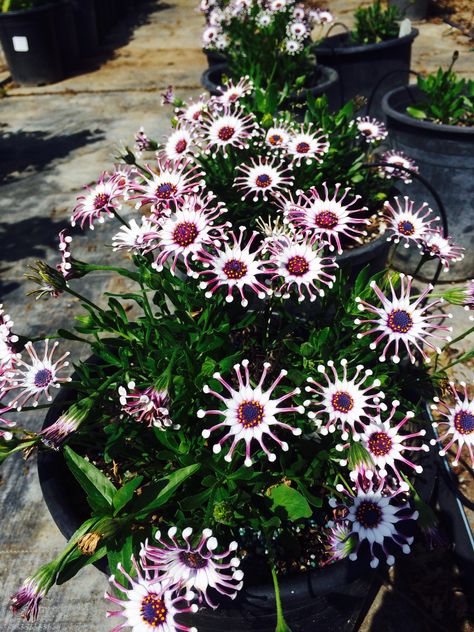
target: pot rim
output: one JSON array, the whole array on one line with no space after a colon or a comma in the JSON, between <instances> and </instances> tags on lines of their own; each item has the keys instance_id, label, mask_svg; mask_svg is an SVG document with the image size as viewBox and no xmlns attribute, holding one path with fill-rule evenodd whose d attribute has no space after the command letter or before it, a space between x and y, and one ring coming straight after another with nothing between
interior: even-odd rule
<instances>
[{"instance_id":1,"label":"pot rim","mask_svg":"<svg viewBox=\"0 0 474 632\"><path fill-rule=\"evenodd\" d=\"M342 36L349 36L349 33L343 33L334 35L327 38L319 45L314 48L316 54L335 54L343 56L364 53L368 53L388 48L391 48L411 42L418 36L419 30L413 27L410 33L404 36L395 38L372 44L359 44L351 46L325 46L325 43L334 38L338 38Z\"/></svg>"},{"instance_id":2,"label":"pot rim","mask_svg":"<svg viewBox=\"0 0 474 632\"><path fill-rule=\"evenodd\" d=\"M396 95L401 94L403 90L406 93L407 101L406 105L416 101L416 99L409 100L409 96L415 96L412 92L420 94L420 90L416 84L411 84L395 88L386 93L383 97L381 104L383 112L389 117L407 126L420 129L438 134L448 133L460 136L474 137L474 126L460 126L434 123L430 121L420 120L410 116L410 115L397 109L390 104L390 100Z\"/></svg>"}]
</instances>

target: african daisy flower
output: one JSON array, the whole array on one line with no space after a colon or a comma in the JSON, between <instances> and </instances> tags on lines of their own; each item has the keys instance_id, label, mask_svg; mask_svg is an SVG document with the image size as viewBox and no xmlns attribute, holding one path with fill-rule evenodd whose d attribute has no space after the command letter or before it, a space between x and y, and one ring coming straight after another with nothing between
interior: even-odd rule
<instances>
[{"instance_id":1,"label":"african daisy flower","mask_svg":"<svg viewBox=\"0 0 474 632\"><path fill-rule=\"evenodd\" d=\"M135 254L145 254L157 247L156 241L159 237L159 233L157 232L156 225L152 224L148 218L143 217L140 225L135 219L131 219L128 226L123 225L117 233L113 237L112 245L114 251L122 250L126 250Z\"/></svg>"},{"instance_id":2,"label":"african daisy flower","mask_svg":"<svg viewBox=\"0 0 474 632\"><path fill-rule=\"evenodd\" d=\"M215 245L217 248L226 237L225 232L229 225L228 223L218 224L213 224L226 210L220 202L211 207L214 197L211 193L204 199L194 196L188 197L177 211L168 217L163 218L159 226L159 253L155 261L151 266L160 272L167 260L172 256L171 273L175 273L178 260L182 259L185 265L187 274L191 276L196 276L189 266L188 259L202 250L204 246Z\"/></svg>"},{"instance_id":3,"label":"african daisy flower","mask_svg":"<svg viewBox=\"0 0 474 632\"><path fill-rule=\"evenodd\" d=\"M286 153L297 166L301 165L302 161L309 165L314 160L319 163L322 162L322 156L329 150L329 144L327 136L320 130L312 131L312 124L306 125L302 124L299 132L292 133L286 145Z\"/></svg>"},{"instance_id":4,"label":"african daisy flower","mask_svg":"<svg viewBox=\"0 0 474 632\"><path fill-rule=\"evenodd\" d=\"M289 23L288 22L287 29L288 38L303 39L309 36L309 32L308 26L301 20L297 20Z\"/></svg>"},{"instance_id":5,"label":"african daisy flower","mask_svg":"<svg viewBox=\"0 0 474 632\"><path fill-rule=\"evenodd\" d=\"M170 400L167 390L159 390L152 386L144 389L137 389L135 382L131 381L127 385L128 390L122 386L119 387L118 391L123 412L138 422L145 423L150 427L155 427L164 430L167 428L179 429L179 425L174 424L169 415L169 406Z\"/></svg>"},{"instance_id":6,"label":"african daisy flower","mask_svg":"<svg viewBox=\"0 0 474 632\"><path fill-rule=\"evenodd\" d=\"M231 147L235 147L241 149L249 147L249 141L256 133L256 129L255 118L253 114L245 114L238 105L232 108L224 107L222 112L218 112L207 115L202 124L202 135L206 144L204 152L215 157L221 150L225 159L228 155L227 150Z\"/></svg>"},{"instance_id":7,"label":"african daisy flower","mask_svg":"<svg viewBox=\"0 0 474 632\"><path fill-rule=\"evenodd\" d=\"M204 30L202 36L202 44L204 49L212 47L214 43L220 35L222 31L221 30L220 26L214 25L208 25Z\"/></svg>"},{"instance_id":8,"label":"african daisy flower","mask_svg":"<svg viewBox=\"0 0 474 632\"><path fill-rule=\"evenodd\" d=\"M357 217L357 213L367 213L367 207L354 208L361 196L357 195L346 200L351 190L350 188L344 189L341 197L337 200L341 186L340 182L335 184L334 195L330 197L327 185L323 182L324 194L323 199L315 187L311 188L309 194L302 194L300 199L302 206L296 207L288 212L286 220L297 229L309 231L315 239L320 240L328 244L329 250L333 251L336 246L338 254L342 254L343 250L341 242L342 237L357 241L366 233L354 226L358 224L369 224L369 219L362 217Z\"/></svg>"},{"instance_id":9,"label":"african daisy flower","mask_svg":"<svg viewBox=\"0 0 474 632\"><path fill-rule=\"evenodd\" d=\"M163 538L159 530L154 536L161 545L157 547L150 545L146 542L141 551L143 569L156 571L171 588L188 590L195 589L201 602L205 600L206 604L212 608L218 607L210 598L209 588L213 589L224 595L234 599L242 586L243 572L237 569L241 561L233 555L237 548L237 542L231 542L228 549L222 553L217 553L218 543L210 529L204 529L196 545L193 545L191 540L193 533L192 528L185 528L181 535L184 545L176 539L177 527L172 527L167 531L171 544Z\"/></svg>"},{"instance_id":10,"label":"african daisy flower","mask_svg":"<svg viewBox=\"0 0 474 632\"><path fill-rule=\"evenodd\" d=\"M388 134L387 130L384 124L376 119L368 116L356 117L355 124L357 128L359 137L370 143L380 142L386 138Z\"/></svg>"},{"instance_id":11,"label":"african daisy flower","mask_svg":"<svg viewBox=\"0 0 474 632\"><path fill-rule=\"evenodd\" d=\"M105 599L121 609L106 612L108 617L123 617L125 621L113 628L111 632L119 632L128 627L134 632L197 632L196 628L183 625L176 621L176 615L197 612L198 608L196 604L191 605L187 603L194 598L194 593L188 592L181 596L170 590L165 581L160 581L159 577L140 567L132 556L132 562L137 577L132 578L120 564L116 565L118 569L126 579L129 587L123 585L118 582L113 574L109 579L110 583L126 598L120 598L112 594L105 593Z\"/></svg>"},{"instance_id":12,"label":"african daisy flower","mask_svg":"<svg viewBox=\"0 0 474 632\"><path fill-rule=\"evenodd\" d=\"M164 147L164 153L167 159L173 160L177 160L186 155L192 154L193 137L190 131L186 127L182 126L174 130L168 137Z\"/></svg>"},{"instance_id":13,"label":"african daisy flower","mask_svg":"<svg viewBox=\"0 0 474 632\"><path fill-rule=\"evenodd\" d=\"M336 277L327 272L330 268L338 268L334 258L323 257L324 245L316 244L306 235L302 239L298 236L280 236L274 241L267 242L265 249L272 254L269 261L270 266L269 270L273 275L271 281L278 279L281 284L275 292L276 296L281 296L286 299L290 297L290 292L293 286L297 287L298 295L298 301L304 301L306 292L311 302L316 300L317 296L324 296L324 290L319 286L323 284L331 288Z\"/></svg>"},{"instance_id":14,"label":"african daisy flower","mask_svg":"<svg viewBox=\"0 0 474 632\"><path fill-rule=\"evenodd\" d=\"M321 384L311 377L306 380L311 386L306 386L305 391L311 394L311 399L304 402L304 406L312 406L318 409L307 414L312 419L319 419L323 415L328 416L327 422L321 429L321 434L327 434L336 430L336 424L340 424L343 440L348 439L350 430L353 440L359 440L360 427L364 425L366 419L372 415L372 411L376 411L380 408L386 408L379 401L385 397L383 392L378 390L381 380L375 379L368 385L367 380L373 373L371 369L366 369L361 365L356 366L354 375L350 378L346 359L341 359L341 365L343 374L341 379L333 361L328 361L327 365L330 370L330 374L324 365L320 365L316 368L325 378L325 384Z\"/></svg>"},{"instance_id":15,"label":"african daisy flower","mask_svg":"<svg viewBox=\"0 0 474 632\"><path fill-rule=\"evenodd\" d=\"M289 127L283 122L278 122L277 124L269 128L266 133L264 142L265 146L269 147L274 150L283 150L286 146L290 139L291 135L291 131Z\"/></svg>"},{"instance_id":16,"label":"african daisy flower","mask_svg":"<svg viewBox=\"0 0 474 632\"><path fill-rule=\"evenodd\" d=\"M197 253L194 259L200 262L207 268L195 275L199 277L208 277L200 283L200 289L206 289L205 296L210 299L219 288L226 287L227 291L226 302L232 302L234 289L240 294L242 306L247 306L248 302L244 291L247 287L261 299L270 294L270 290L256 277L269 273L261 259L262 249L258 247L251 253L252 245L258 233L252 233L246 245L242 245L245 227L240 227L240 233L237 237L233 232L229 235L233 242L225 242L220 248L210 248Z\"/></svg>"},{"instance_id":17,"label":"african daisy flower","mask_svg":"<svg viewBox=\"0 0 474 632\"><path fill-rule=\"evenodd\" d=\"M53 362L53 355L59 343L54 341L51 351L47 338L44 343L44 357L40 358L31 342L26 343L25 349L30 358L31 365L17 357L15 369L7 375L7 382L3 389L5 393L18 389L20 390L8 404L11 407L15 407L18 411L33 398L32 406L36 407L42 394L49 402L53 399L50 393L50 388L59 388L62 383L71 381L71 377L65 378L59 376L59 372L70 364L65 360L71 352L64 353L60 358Z\"/></svg>"},{"instance_id":18,"label":"african daisy flower","mask_svg":"<svg viewBox=\"0 0 474 632\"><path fill-rule=\"evenodd\" d=\"M303 50L304 46L302 40L298 38L293 38L287 37L283 42L283 48L284 52L291 56L291 55L295 55Z\"/></svg>"},{"instance_id":19,"label":"african daisy flower","mask_svg":"<svg viewBox=\"0 0 474 632\"><path fill-rule=\"evenodd\" d=\"M352 535L352 530L349 522L342 522L333 525L326 534L327 538L326 551L328 555L328 560L324 563L328 564L347 558L354 549L354 542L355 538Z\"/></svg>"},{"instance_id":20,"label":"african daisy flower","mask_svg":"<svg viewBox=\"0 0 474 632\"><path fill-rule=\"evenodd\" d=\"M414 538L403 534L398 528L399 524L406 521L415 521L418 517L418 512L411 509L409 503L397 497L402 491L389 492L386 487L384 479L378 480L359 475L355 482L355 489L350 492L341 483L336 486L337 491L347 496L349 502L343 503L333 498L329 502L331 507L346 510L343 520L350 523L350 532L348 537L355 537L355 549L349 555L349 559L356 560L362 544L367 541L371 558L370 566L375 569L379 564L380 560L375 552L384 554L388 565L394 565L395 559L388 546L388 542L401 548L404 554L408 554ZM334 522L329 522L330 527L336 526Z\"/></svg>"},{"instance_id":21,"label":"african daisy flower","mask_svg":"<svg viewBox=\"0 0 474 632\"><path fill-rule=\"evenodd\" d=\"M411 183L412 179L412 175L404 169L408 169L413 172L418 173L419 170L415 162L411 159L403 152L399 150L390 150L383 153L380 158L381 162L389 163L379 168L380 171L386 178L391 179L391 178L400 179L406 183Z\"/></svg>"},{"instance_id":22,"label":"african daisy flower","mask_svg":"<svg viewBox=\"0 0 474 632\"><path fill-rule=\"evenodd\" d=\"M54 450L59 450L66 439L78 429L89 413L90 407L83 404L73 405L59 416L55 422L39 433L41 439L45 445Z\"/></svg>"},{"instance_id":23,"label":"african daisy flower","mask_svg":"<svg viewBox=\"0 0 474 632\"><path fill-rule=\"evenodd\" d=\"M463 446L467 446L472 465L474 468L474 455L473 451L474 443L474 400L470 400L465 382L460 383L463 390L463 398L459 393L454 383L450 381L449 386L454 399L454 404L450 406L436 396L434 399L435 403L430 407L435 411L443 418L433 423L434 428L439 428L441 432L438 439L438 443L445 444L439 452L441 456L445 455L451 447L455 446L456 454L452 464L458 466L462 451ZM436 445L436 440L431 440L432 445Z\"/></svg>"},{"instance_id":24,"label":"african daisy flower","mask_svg":"<svg viewBox=\"0 0 474 632\"><path fill-rule=\"evenodd\" d=\"M147 164L146 169L150 177L144 177L144 184L136 183L134 188L140 193L133 196L141 201L139 205L150 203L158 213L170 208L171 202L176 207L183 197L199 191L204 186L203 172L188 159L174 161L157 158L156 173Z\"/></svg>"},{"instance_id":25,"label":"african daisy flower","mask_svg":"<svg viewBox=\"0 0 474 632\"><path fill-rule=\"evenodd\" d=\"M240 78L236 85L231 79L225 86L218 86L219 95L212 98L212 103L217 104L220 106L229 106L236 103L246 96L252 93L254 86L248 75Z\"/></svg>"},{"instance_id":26,"label":"african daisy flower","mask_svg":"<svg viewBox=\"0 0 474 632\"><path fill-rule=\"evenodd\" d=\"M263 440L266 434L277 443L283 451L288 451L289 447L287 443L280 440L272 431L272 427L282 428L297 436L303 432L300 428L294 428L277 420L276 415L283 413L304 413L303 406L280 406L283 402L300 393L299 387L275 399L271 399L272 394L283 378L288 372L282 369L268 390L263 391L262 387L270 367L270 363L264 363L264 368L259 382L254 388L251 384L248 366L248 360L243 360L242 365L236 364L234 368L238 379L238 390L236 390L222 378L219 373L214 373L213 378L219 381L229 393L228 398L212 390L206 385L203 392L209 393L220 400L225 406L225 410L199 410L197 414L199 419L209 415L221 415L224 420L210 428L202 431L202 436L207 440L213 432L222 428L227 431L223 438L213 445L213 453L219 454L224 443L231 439L231 446L224 458L227 462L231 462L234 451L241 440L245 442L245 463L247 467L252 465L251 445L254 439L265 453L270 461L276 461L276 455L269 451ZM245 376L242 375L241 366L244 368Z\"/></svg>"},{"instance_id":27,"label":"african daisy flower","mask_svg":"<svg viewBox=\"0 0 474 632\"><path fill-rule=\"evenodd\" d=\"M318 9L311 9L309 12L309 17L312 22L319 25L324 24L330 23L334 21L334 16L330 11L316 8Z\"/></svg>"},{"instance_id":28,"label":"african daisy flower","mask_svg":"<svg viewBox=\"0 0 474 632\"><path fill-rule=\"evenodd\" d=\"M77 203L74 209L70 220L73 227L79 224L82 230L87 222L90 229L94 231L94 220L102 224L105 220L104 214L109 217L113 217L115 212L121 208L120 198L121 200L122 190L118 183L117 179L104 172L95 186L86 186L87 193L77 197Z\"/></svg>"},{"instance_id":29,"label":"african daisy flower","mask_svg":"<svg viewBox=\"0 0 474 632\"><path fill-rule=\"evenodd\" d=\"M429 447L425 443L418 446L404 445L406 440L423 437L427 434L425 429L407 434L400 434L400 431L406 423L414 417L414 412L408 411L402 420L392 425L393 418L401 402L394 400L387 418L383 422L379 410L376 415L369 418L369 422L365 424L360 436L361 443L369 453L377 473L381 477L385 477L389 474L395 475L398 480L401 489L408 490L409 486L404 480L398 468L397 462L402 463L415 470L416 474L423 471L423 467L405 458L404 453L408 451L429 451ZM372 469L369 464L367 468Z\"/></svg>"},{"instance_id":30,"label":"african daisy flower","mask_svg":"<svg viewBox=\"0 0 474 632\"><path fill-rule=\"evenodd\" d=\"M400 291L398 296L391 279L389 280L391 294L390 298L384 295L374 280L369 284L383 305L376 307L357 297L358 307L360 311L367 311L375 315L375 318L362 320L356 319L355 324L369 324L373 326L367 331L356 334L359 339L367 335L378 334L374 342L370 343L370 348L374 350L382 340L387 339L386 343L379 360L383 362L390 347L394 346L392 360L395 364L400 361L400 342L404 345L412 364L417 360L412 350L418 351L426 362L431 361L423 346L435 351L440 354L442 350L431 342L431 338L438 338L449 341L450 337L440 332L449 332L452 328L441 325L434 325L430 321L451 318L452 314L427 314L433 307L442 303L442 298L428 304L423 304L433 288L430 283L416 298L411 298L412 277L400 274Z\"/></svg>"},{"instance_id":31,"label":"african daisy flower","mask_svg":"<svg viewBox=\"0 0 474 632\"><path fill-rule=\"evenodd\" d=\"M14 324L9 315L4 312L2 303L0 306L0 370L12 368L15 359L19 357L15 350L14 345L19 340L18 336L12 334L12 328Z\"/></svg>"},{"instance_id":32,"label":"african daisy flower","mask_svg":"<svg viewBox=\"0 0 474 632\"><path fill-rule=\"evenodd\" d=\"M135 141L134 148L139 158L144 153L142 152L150 151L156 148L152 142L145 133L144 127L140 127L139 131L135 135Z\"/></svg>"},{"instance_id":33,"label":"african daisy flower","mask_svg":"<svg viewBox=\"0 0 474 632\"><path fill-rule=\"evenodd\" d=\"M398 243L403 240L405 249L409 247L411 243L415 243L420 247L420 241L424 236L425 232L431 228L431 224L439 219L439 217L432 217L432 209L428 207L426 202L422 203L417 210L414 210L414 202L406 196L403 197L404 203L402 204L397 196L395 196L396 209L390 202L385 202L384 207L384 218L387 224L387 229L392 233L386 240Z\"/></svg>"},{"instance_id":34,"label":"african daisy flower","mask_svg":"<svg viewBox=\"0 0 474 632\"><path fill-rule=\"evenodd\" d=\"M274 19L274 15L269 11L263 10L258 13L258 14L255 19L256 24L261 28L265 28L269 26L273 23Z\"/></svg>"},{"instance_id":35,"label":"african daisy flower","mask_svg":"<svg viewBox=\"0 0 474 632\"><path fill-rule=\"evenodd\" d=\"M271 158L264 157L252 158L250 163L237 166L236 170L245 174L235 178L234 184L237 188L245 191L242 200L253 195L253 201L257 202L260 195L266 202L268 199L268 194L273 195L281 189L285 189L293 184L294 178L289 168L274 156Z\"/></svg>"},{"instance_id":36,"label":"african daisy flower","mask_svg":"<svg viewBox=\"0 0 474 632\"><path fill-rule=\"evenodd\" d=\"M10 597L10 609L14 615L22 610L22 618L26 620L34 622L37 620L40 604L54 583L55 573L55 565L52 563L43 566L32 576L27 578L23 583L20 589Z\"/></svg>"},{"instance_id":37,"label":"african daisy flower","mask_svg":"<svg viewBox=\"0 0 474 632\"><path fill-rule=\"evenodd\" d=\"M194 126L201 123L204 115L209 110L209 101L206 95L201 95L198 99L194 101L191 99L182 107L176 109L175 112L179 120L182 120Z\"/></svg>"},{"instance_id":38,"label":"african daisy flower","mask_svg":"<svg viewBox=\"0 0 474 632\"><path fill-rule=\"evenodd\" d=\"M455 263L461 261L464 257L464 248L453 243L450 237L444 237L442 228L430 230L423 236L421 243L424 253L438 259L442 264L445 271L449 270L450 263Z\"/></svg>"}]
</instances>

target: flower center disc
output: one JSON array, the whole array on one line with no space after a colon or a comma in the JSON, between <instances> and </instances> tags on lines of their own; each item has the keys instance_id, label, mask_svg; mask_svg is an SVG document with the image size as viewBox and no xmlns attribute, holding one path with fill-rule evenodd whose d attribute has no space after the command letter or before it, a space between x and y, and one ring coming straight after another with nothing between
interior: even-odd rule
<instances>
[{"instance_id":1,"label":"flower center disc","mask_svg":"<svg viewBox=\"0 0 474 632\"><path fill-rule=\"evenodd\" d=\"M158 186L156 190L156 197L163 199L168 199L172 197L177 191L176 186L169 182L167 183L163 183Z\"/></svg>"},{"instance_id":2,"label":"flower center disc","mask_svg":"<svg viewBox=\"0 0 474 632\"><path fill-rule=\"evenodd\" d=\"M460 411L455 414L454 419L454 426L457 431L461 434L466 435L470 434L474 432L474 415L466 411Z\"/></svg>"},{"instance_id":3,"label":"flower center disc","mask_svg":"<svg viewBox=\"0 0 474 632\"><path fill-rule=\"evenodd\" d=\"M104 208L108 203L110 198L108 194L104 193L100 193L95 196L94 201L94 208L98 210Z\"/></svg>"},{"instance_id":4,"label":"flower center disc","mask_svg":"<svg viewBox=\"0 0 474 632\"><path fill-rule=\"evenodd\" d=\"M397 333L407 333L411 329L413 325L413 321L409 313L404 310L396 309L389 314L387 323L389 328L393 331Z\"/></svg>"},{"instance_id":5,"label":"flower center disc","mask_svg":"<svg viewBox=\"0 0 474 632\"><path fill-rule=\"evenodd\" d=\"M265 188L269 187L272 183L271 177L267 174L259 174L256 179L256 185L261 188Z\"/></svg>"},{"instance_id":6,"label":"flower center disc","mask_svg":"<svg viewBox=\"0 0 474 632\"><path fill-rule=\"evenodd\" d=\"M415 228L412 222L407 220L403 220L405 221L400 221L398 225L398 231L402 234L408 236L412 236L415 232Z\"/></svg>"},{"instance_id":7,"label":"flower center disc","mask_svg":"<svg viewBox=\"0 0 474 632\"><path fill-rule=\"evenodd\" d=\"M365 137L369 137L374 135L373 129L366 127L362 129L360 129L360 131Z\"/></svg>"},{"instance_id":8,"label":"flower center disc","mask_svg":"<svg viewBox=\"0 0 474 632\"><path fill-rule=\"evenodd\" d=\"M187 146L187 144L186 140L182 139L176 143L175 149L176 153L182 153L186 150Z\"/></svg>"},{"instance_id":9,"label":"flower center disc","mask_svg":"<svg viewBox=\"0 0 474 632\"><path fill-rule=\"evenodd\" d=\"M206 567L208 563L208 560L196 552L192 552L182 551L179 556L182 563L186 566L192 569L201 569Z\"/></svg>"},{"instance_id":10,"label":"flower center disc","mask_svg":"<svg viewBox=\"0 0 474 632\"><path fill-rule=\"evenodd\" d=\"M247 266L243 262L236 259L232 259L227 262L223 268L223 272L229 279L238 280L244 277L247 272Z\"/></svg>"},{"instance_id":11,"label":"flower center disc","mask_svg":"<svg viewBox=\"0 0 474 632\"><path fill-rule=\"evenodd\" d=\"M303 141L297 144L296 149L297 153L308 153L310 149L310 147L309 143Z\"/></svg>"},{"instance_id":12,"label":"flower center disc","mask_svg":"<svg viewBox=\"0 0 474 632\"><path fill-rule=\"evenodd\" d=\"M234 92L227 95L227 100L230 102L234 102L238 100L240 96L240 94L236 92Z\"/></svg>"},{"instance_id":13,"label":"flower center disc","mask_svg":"<svg viewBox=\"0 0 474 632\"><path fill-rule=\"evenodd\" d=\"M150 593L142 600L141 607L141 616L144 622L153 627L157 627L166 622L167 610L164 604L164 600L160 599L156 594Z\"/></svg>"},{"instance_id":14,"label":"flower center disc","mask_svg":"<svg viewBox=\"0 0 474 632\"><path fill-rule=\"evenodd\" d=\"M228 141L233 137L235 133L235 129L233 127L229 126L224 126L219 129L218 136L220 140L224 141Z\"/></svg>"},{"instance_id":15,"label":"flower center disc","mask_svg":"<svg viewBox=\"0 0 474 632\"><path fill-rule=\"evenodd\" d=\"M392 441L388 434L384 432L375 432L370 435L368 442L368 447L370 452L376 456L386 456L390 451L392 447Z\"/></svg>"},{"instance_id":16,"label":"flower center disc","mask_svg":"<svg viewBox=\"0 0 474 632\"><path fill-rule=\"evenodd\" d=\"M346 413L353 409L354 403L353 399L349 393L342 391L337 391L333 396L331 401L333 408L337 411L342 413Z\"/></svg>"},{"instance_id":17,"label":"flower center disc","mask_svg":"<svg viewBox=\"0 0 474 632\"><path fill-rule=\"evenodd\" d=\"M376 528L379 524L381 520L382 516L382 511L380 507L376 504L372 502L368 501L362 501L356 511L356 519L363 527L367 529L372 528Z\"/></svg>"},{"instance_id":18,"label":"flower center disc","mask_svg":"<svg viewBox=\"0 0 474 632\"><path fill-rule=\"evenodd\" d=\"M238 407L237 416L239 421L245 429L256 427L262 422L264 413L264 408L258 401L245 401Z\"/></svg>"},{"instance_id":19,"label":"flower center disc","mask_svg":"<svg viewBox=\"0 0 474 632\"><path fill-rule=\"evenodd\" d=\"M177 225L173 232L173 239L175 243L184 248L188 246L194 242L198 234L198 230L195 224L191 222L182 222Z\"/></svg>"},{"instance_id":20,"label":"flower center disc","mask_svg":"<svg viewBox=\"0 0 474 632\"><path fill-rule=\"evenodd\" d=\"M315 215L314 221L317 226L321 228L326 228L331 229L335 227L338 223L338 217L335 212L329 211L323 211Z\"/></svg>"},{"instance_id":21,"label":"flower center disc","mask_svg":"<svg viewBox=\"0 0 474 632\"><path fill-rule=\"evenodd\" d=\"M287 268L290 273L295 276L302 276L307 273L309 269L309 265L306 259L303 257L295 255L289 259L286 265Z\"/></svg>"},{"instance_id":22,"label":"flower center disc","mask_svg":"<svg viewBox=\"0 0 474 632\"><path fill-rule=\"evenodd\" d=\"M281 135L277 134L274 134L270 136L268 140L270 144L274 146L278 146L282 144L283 140Z\"/></svg>"},{"instance_id":23,"label":"flower center disc","mask_svg":"<svg viewBox=\"0 0 474 632\"><path fill-rule=\"evenodd\" d=\"M41 369L35 374L34 381L35 386L39 388L45 388L51 383L52 379L52 372L48 369L45 368Z\"/></svg>"}]
</instances>

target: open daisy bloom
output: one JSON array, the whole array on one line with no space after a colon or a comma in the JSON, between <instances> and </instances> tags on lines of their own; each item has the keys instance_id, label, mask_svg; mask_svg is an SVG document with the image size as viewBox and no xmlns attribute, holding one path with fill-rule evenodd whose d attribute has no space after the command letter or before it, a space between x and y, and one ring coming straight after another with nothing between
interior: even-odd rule
<instances>
[{"instance_id":1,"label":"open daisy bloom","mask_svg":"<svg viewBox=\"0 0 474 632\"><path fill-rule=\"evenodd\" d=\"M386 138L388 134L386 127L382 122L368 116L358 117L355 122L360 137L367 142L372 143L380 142Z\"/></svg>"},{"instance_id":2,"label":"open daisy bloom","mask_svg":"<svg viewBox=\"0 0 474 632\"><path fill-rule=\"evenodd\" d=\"M410 243L414 243L421 247L422 240L425 238L427 231L431 230L433 222L439 221L440 217L433 217L433 211L428 207L427 203L422 203L418 209L414 210L414 202L406 196L403 197L404 203L396 196L394 206L389 202L385 202L384 206L387 228L391 234L386 238L397 243L402 241L405 248L409 247Z\"/></svg>"},{"instance_id":3,"label":"open daisy bloom","mask_svg":"<svg viewBox=\"0 0 474 632\"><path fill-rule=\"evenodd\" d=\"M71 218L71 227L79 224L82 230L87 223L90 229L94 231L94 220L103 223L106 216L113 217L115 211L120 209L121 204L119 200L122 190L116 178L112 177L106 173L102 173L97 184L91 187L86 187L87 191L84 195L78 196L76 205Z\"/></svg>"},{"instance_id":4,"label":"open daisy bloom","mask_svg":"<svg viewBox=\"0 0 474 632\"><path fill-rule=\"evenodd\" d=\"M206 147L206 152L214 157L221 151L224 157L227 157L229 148L234 147L242 149L248 148L249 141L255 132L255 117L250 114L245 114L237 104L231 108L225 106L221 112L207 114L202 123L202 137Z\"/></svg>"},{"instance_id":5,"label":"open daisy bloom","mask_svg":"<svg viewBox=\"0 0 474 632\"><path fill-rule=\"evenodd\" d=\"M462 260L464 256L464 248L453 243L450 237L444 237L442 228L429 230L425 233L421 242L422 249L427 255L437 259L441 262L445 270L449 270L450 264L458 262Z\"/></svg>"},{"instance_id":6,"label":"open daisy bloom","mask_svg":"<svg viewBox=\"0 0 474 632\"><path fill-rule=\"evenodd\" d=\"M295 165L299 166L303 163L310 164L314 161L319 163L322 162L324 155L329 149L329 144L327 136L320 130L313 131L311 125L307 126L301 125L300 132L292 133L286 144L286 153Z\"/></svg>"},{"instance_id":7,"label":"open daisy bloom","mask_svg":"<svg viewBox=\"0 0 474 632\"><path fill-rule=\"evenodd\" d=\"M403 152L398 150L390 150L383 153L381 157L381 162L388 163L380 167L381 172L387 179L398 178L406 183L410 183L412 179L411 171L417 173L419 170L415 162Z\"/></svg>"},{"instance_id":8,"label":"open daisy bloom","mask_svg":"<svg viewBox=\"0 0 474 632\"><path fill-rule=\"evenodd\" d=\"M461 396L456 385L450 381L449 388L455 404L449 405L435 396L435 403L430 407L440 415L440 419L436 420L433 424L434 428L440 430L440 435L437 441L443 446L439 454L443 456L452 448L456 448L456 452L453 464L457 465L461 457L463 447L466 445L473 468L474 466L474 399L470 399L467 388L466 383L462 382L460 384L463 392ZM436 440L432 440L432 445L436 444Z\"/></svg>"},{"instance_id":9,"label":"open daisy bloom","mask_svg":"<svg viewBox=\"0 0 474 632\"><path fill-rule=\"evenodd\" d=\"M244 174L235 178L235 187L246 191L241 200L245 200L248 196L253 196L253 201L258 201L260 194L265 202L268 200L268 195L274 195L281 190L286 190L293 182L293 177L289 168L285 166L282 162L275 157L270 159L264 158L259 158L258 162L254 160L249 164L244 164L237 167L238 171Z\"/></svg>"}]
</instances>

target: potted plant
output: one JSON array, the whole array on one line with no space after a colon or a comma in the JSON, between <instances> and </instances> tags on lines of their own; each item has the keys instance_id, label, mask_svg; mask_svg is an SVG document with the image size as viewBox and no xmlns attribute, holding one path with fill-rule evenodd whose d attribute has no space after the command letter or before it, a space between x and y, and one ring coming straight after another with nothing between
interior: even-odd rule
<instances>
[{"instance_id":1,"label":"potted plant","mask_svg":"<svg viewBox=\"0 0 474 632\"><path fill-rule=\"evenodd\" d=\"M372 5L358 8L355 13L355 25L353 30L328 37L314 49L318 62L335 69L339 74L342 104L360 94L372 101L371 113L381 116L380 103L385 91L408 83L409 77L412 42L418 34L417 29L411 28L407 22L399 23L400 14L394 6L383 7L381 0L375 0Z\"/></svg>"},{"instance_id":2,"label":"potted plant","mask_svg":"<svg viewBox=\"0 0 474 632\"><path fill-rule=\"evenodd\" d=\"M38 261L28 277L37 284L36 296L57 301L70 294L83 305L74 329L30 342L16 334L10 316L0 311L1 360L0 379L1 422L0 459L20 450L60 455L83 491L85 519L70 538L65 550L27 579L11 599L12 609L33 620L46 593L87 565L105 558L111 571L108 616L120 618L117 629L213 630L225 620L229 630L242 630L242 616L265 630L287 631L308 620L317 621L320 604L311 592L312 582L335 582L332 569L350 568L357 560L368 568L393 563L398 553L409 553L420 515L424 529L434 525L416 487L428 448L421 402L439 391L447 372L442 365L429 372L425 363L440 352L438 345L449 341L448 314L439 311L440 298L432 299L432 285L417 290L411 278L383 271L371 278L366 268L352 284L333 256L335 236L300 222L297 213L291 235L273 231L265 240L239 223L231 223L224 204L208 190L199 163L161 158L154 166L117 167L79 196L70 223L79 229L94 228L107 220L118 222L112 245L119 259L113 267L77 260L68 230L59 233L60 259L56 269ZM418 244L434 226L436 217L408 201L386 205L388 229L392 238ZM472 404L467 395L442 405L440 446L472 444ZM121 276L126 289L96 303L79 291L76 280L99 271ZM49 407L48 420L41 432L28 431L12 422L12 413ZM88 346L93 357L71 369L66 340ZM322 309L309 317L295 308L291 298L322 302ZM225 617L213 609L223 601Z\"/></svg>"},{"instance_id":3,"label":"potted plant","mask_svg":"<svg viewBox=\"0 0 474 632\"><path fill-rule=\"evenodd\" d=\"M458 268L459 278L468 278L474 274L474 255L471 248L473 235L472 216L472 184L474 173L474 82L457 77L452 68L457 56L455 52L450 68L419 77L417 84L392 90L386 94L383 100L383 108L392 140L396 148L407 151L416 161L425 177L433 182L443 182L439 194L446 209L453 238L466 247L466 256Z\"/></svg>"},{"instance_id":4,"label":"potted plant","mask_svg":"<svg viewBox=\"0 0 474 632\"><path fill-rule=\"evenodd\" d=\"M335 72L316 64L311 48L313 44L313 27L333 19L330 13L305 8L294 1L278 0L268 3L257 0L244 1L236 0L225 6L213 5L207 10L207 25L203 33L203 46L206 52L217 52L225 55L224 63L212 66L203 73L202 84L214 95L222 84L222 77L226 74L235 79L247 76L253 81L257 89L267 90L271 85L278 92L300 101L307 95L329 94L332 105L339 106L337 87L337 76ZM295 93L299 91L299 98Z\"/></svg>"}]
</instances>

